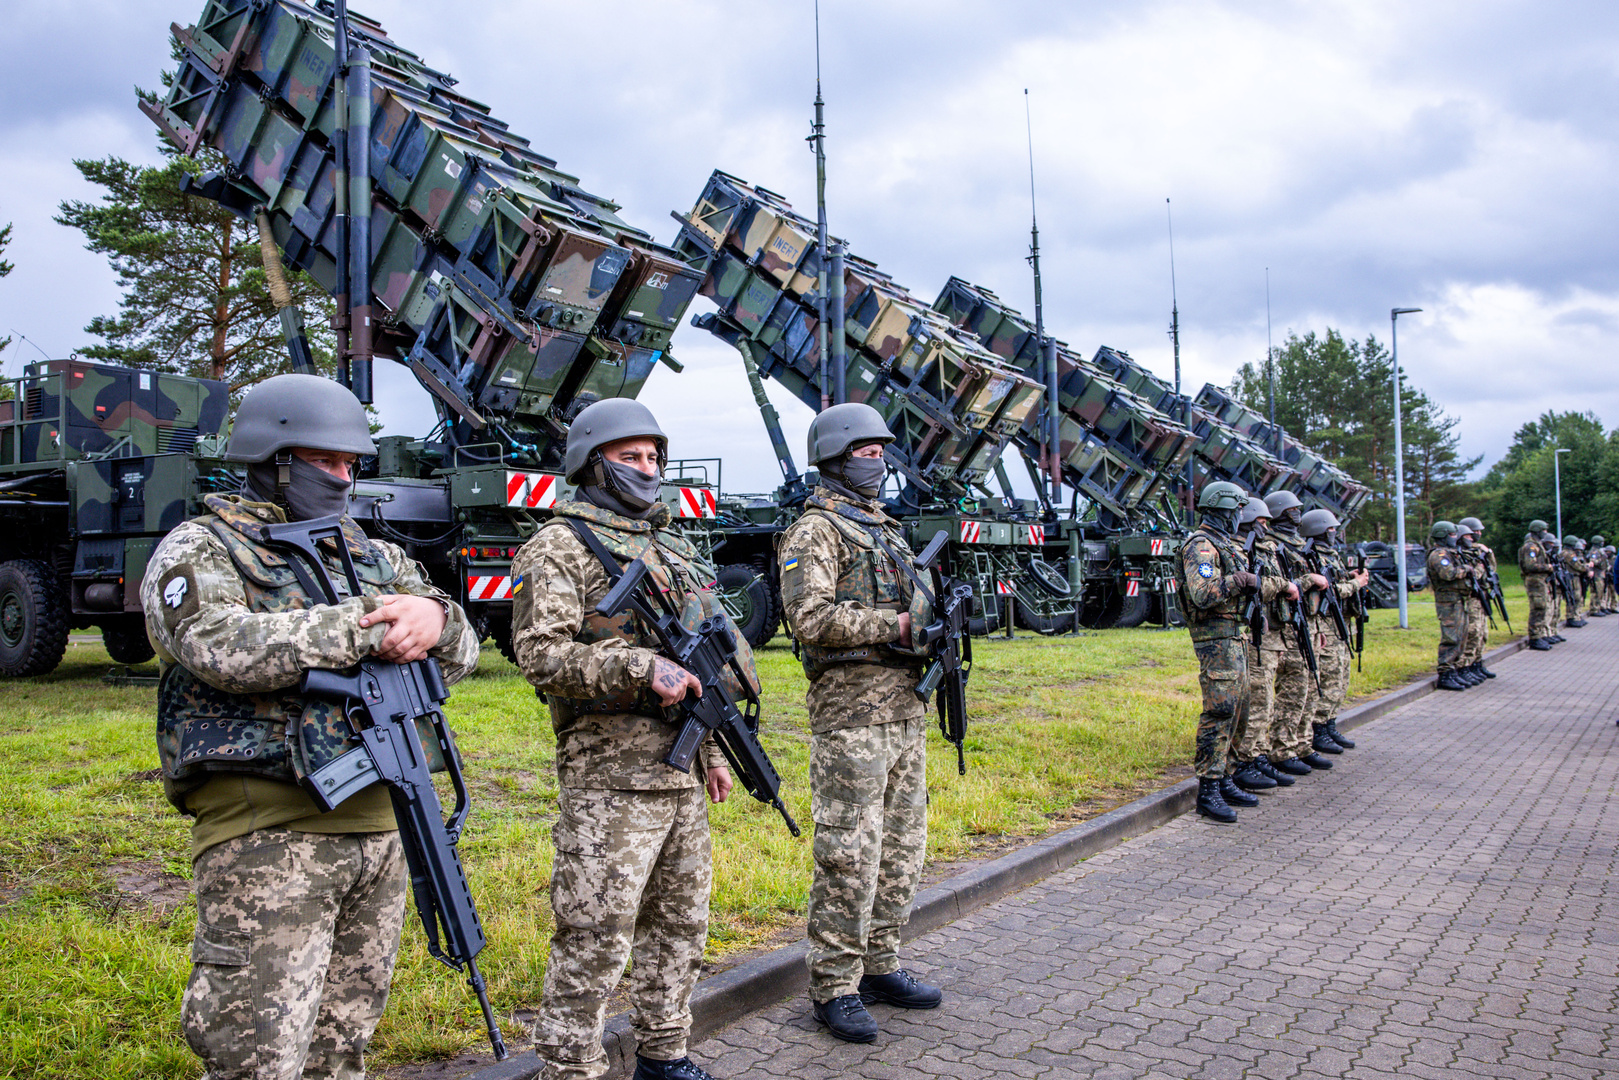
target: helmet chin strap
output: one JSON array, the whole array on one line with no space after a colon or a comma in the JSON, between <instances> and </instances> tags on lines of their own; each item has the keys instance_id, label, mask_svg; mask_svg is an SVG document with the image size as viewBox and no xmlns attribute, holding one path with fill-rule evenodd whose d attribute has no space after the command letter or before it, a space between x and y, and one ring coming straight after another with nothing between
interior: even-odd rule
<instances>
[{"instance_id":1,"label":"helmet chin strap","mask_svg":"<svg viewBox=\"0 0 1619 1080\"><path fill-rule=\"evenodd\" d=\"M290 450L277 451L274 460L277 469L276 490L273 495L276 503L285 507L286 503L285 492L292 485L291 467L293 456Z\"/></svg>"}]
</instances>

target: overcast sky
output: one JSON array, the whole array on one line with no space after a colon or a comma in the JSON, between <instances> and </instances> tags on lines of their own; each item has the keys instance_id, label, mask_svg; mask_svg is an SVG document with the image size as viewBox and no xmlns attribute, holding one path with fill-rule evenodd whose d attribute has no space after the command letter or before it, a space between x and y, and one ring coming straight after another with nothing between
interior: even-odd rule
<instances>
[{"instance_id":1,"label":"overcast sky","mask_svg":"<svg viewBox=\"0 0 1619 1080\"><path fill-rule=\"evenodd\" d=\"M1494 461L1519 425L1547 409L1588 409L1618 425L1619 223L1614 191L1619 144L1619 4L1546 0L1064 3L1059 0L822 0L822 70L829 134L828 210L833 231L927 302L953 273L976 281L1032 315L1028 269L1029 184L1023 89L1030 89L1048 327L1084 353L1112 344L1170 378L1170 281L1164 198L1173 199L1184 383L1222 382L1265 351L1267 266L1274 336L1328 328L1387 339L1391 306L1426 309L1401 319L1400 356L1409 377L1460 419L1463 451ZM412 0L359 0L360 9L594 190L624 203L623 216L667 242L715 166L777 191L814 217L814 165L806 144L815 76L812 0L493 0L465 6ZM8 57L0 72L0 222L14 221L13 274L0 282L0 336L16 330L54 357L86 344L85 323L115 310L119 291L105 262L51 217L59 200L92 197L70 160L112 154L155 163L156 131L134 106L133 86L154 87L168 59L168 23L193 23L201 4L147 0L79 0L66 20L55 2L11 0L4 15ZM735 353L688 325L674 339L683 375L660 368L644 395L672 436L675 456L724 456L728 490L764 490L779 480ZM409 378L378 373L388 431L424 434L432 414ZM798 455L810 412L774 391ZM0 356L10 377L41 353L19 341Z\"/></svg>"}]
</instances>

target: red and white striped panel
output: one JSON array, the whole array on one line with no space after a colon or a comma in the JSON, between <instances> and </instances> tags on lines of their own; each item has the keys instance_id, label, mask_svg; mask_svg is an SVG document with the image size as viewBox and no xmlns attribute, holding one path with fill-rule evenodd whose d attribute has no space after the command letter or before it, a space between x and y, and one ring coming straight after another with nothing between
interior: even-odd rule
<instances>
[{"instance_id":1,"label":"red and white striped panel","mask_svg":"<svg viewBox=\"0 0 1619 1080\"><path fill-rule=\"evenodd\" d=\"M981 523L976 521L961 521L960 526L960 542L964 543L973 544L980 542L981 528Z\"/></svg>"},{"instance_id":2,"label":"red and white striped panel","mask_svg":"<svg viewBox=\"0 0 1619 1080\"><path fill-rule=\"evenodd\" d=\"M549 509L555 506L557 495L556 475L551 474L507 471L507 506L529 509Z\"/></svg>"},{"instance_id":3,"label":"red and white striped panel","mask_svg":"<svg viewBox=\"0 0 1619 1080\"><path fill-rule=\"evenodd\" d=\"M512 580L510 576L479 576L469 575L467 579L467 594L469 600L480 601L495 601L511 599Z\"/></svg>"},{"instance_id":4,"label":"red and white striped panel","mask_svg":"<svg viewBox=\"0 0 1619 1080\"><path fill-rule=\"evenodd\" d=\"M1045 540L1045 533L1044 526L1040 525L1027 525L1027 542L1031 545L1039 546L1044 544Z\"/></svg>"},{"instance_id":5,"label":"red and white striped panel","mask_svg":"<svg viewBox=\"0 0 1619 1080\"><path fill-rule=\"evenodd\" d=\"M1150 540L1150 555L1155 556L1161 556L1164 554L1165 542L1162 538L1155 538Z\"/></svg>"},{"instance_id":6,"label":"red and white striped panel","mask_svg":"<svg viewBox=\"0 0 1619 1080\"><path fill-rule=\"evenodd\" d=\"M714 491L708 488L680 487L679 518L715 518L717 513L717 501Z\"/></svg>"},{"instance_id":7,"label":"red and white striped panel","mask_svg":"<svg viewBox=\"0 0 1619 1080\"><path fill-rule=\"evenodd\" d=\"M1135 597L1139 595L1140 583L1138 579L1128 579L1126 586L1126 597Z\"/></svg>"},{"instance_id":8,"label":"red and white striped panel","mask_svg":"<svg viewBox=\"0 0 1619 1080\"><path fill-rule=\"evenodd\" d=\"M1013 589L1009 582L1002 580L996 580L996 593L1003 596L1013 594Z\"/></svg>"}]
</instances>

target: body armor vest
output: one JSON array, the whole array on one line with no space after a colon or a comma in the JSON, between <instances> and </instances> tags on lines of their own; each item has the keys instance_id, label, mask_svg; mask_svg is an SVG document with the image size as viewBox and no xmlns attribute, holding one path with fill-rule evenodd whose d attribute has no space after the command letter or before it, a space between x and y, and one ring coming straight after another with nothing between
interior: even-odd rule
<instances>
[{"instance_id":1,"label":"body armor vest","mask_svg":"<svg viewBox=\"0 0 1619 1080\"><path fill-rule=\"evenodd\" d=\"M874 534L882 535L884 541L900 558L910 558L912 554L891 518L843 501L830 499L817 494L806 500L805 515L814 514L829 522L855 550L855 556L841 571L835 586L834 603L855 602L871 609L910 613L913 629L927 626L933 618L930 600L878 544ZM813 680L830 667L844 663L870 663L893 667L919 669L924 659L919 655L901 650L891 643L836 650L800 641L801 661L807 677Z\"/></svg>"},{"instance_id":2,"label":"body armor vest","mask_svg":"<svg viewBox=\"0 0 1619 1080\"><path fill-rule=\"evenodd\" d=\"M1200 609L1192 602L1186 579L1188 575L1183 572L1181 576L1181 606L1188 625L1189 635L1194 643L1213 639L1239 636L1243 630L1241 615L1248 601L1245 594L1233 594L1212 607ZM1215 548L1219 558L1222 578L1247 569L1247 559L1240 542L1234 537L1201 528L1196 530L1188 537L1187 543L1200 536Z\"/></svg>"},{"instance_id":3,"label":"body armor vest","mask_svg":"<svg viewBox=\"0 0 1619 1080\"><path fill-rule=\"evenodd\" d=\"M299 695L296 687L256 694L233 694L209 685L180 664L164 664L159 679L157 741L166 796L184 813L186 796L206 782L209 774L223 772L247 773L293 784L359 743L338 706ZM265 522L232 498L212 494L204 500L209 513L197 519L224 545L237 571L251 613L279 613L309 608L325 601L306 594L285 558L253 542L242 530L262 526ZM351 520L345 517L341 525L365 596L386 595L399 574ZM443 768L435 733L418 730L436 770ZM349 587L332 555L328 568L341 595Z\"/></svg>"},{"instance_id":4,"label":"body armor vest","mask_svg":"<svg viewBox=\"0 0 1619 1080\"><path fill-rule=\"evenodd\" d=\"M722 612L712 588L713 573L690 542L677 533L585 503L571 502L558 504L555 518L544 527L574 529L561 518L572 518L588 527L623 567L639 557L648 565L649 575L661 591L678 595L679 622L692 631L704 620ZM665 707L649 686L589 699L544 695L559 723L587 713L641 715L674 723L679 707ZM659 652L657 637L629 610L608 617L595 611L596 596L588 603L574 640L585 645L620 637L633 646ZM733 625L739 663L758 692L758 678L751 647ZM722 677L722 684L735 702L747 695L728 668Z\"/></svg>"}]
</instances>

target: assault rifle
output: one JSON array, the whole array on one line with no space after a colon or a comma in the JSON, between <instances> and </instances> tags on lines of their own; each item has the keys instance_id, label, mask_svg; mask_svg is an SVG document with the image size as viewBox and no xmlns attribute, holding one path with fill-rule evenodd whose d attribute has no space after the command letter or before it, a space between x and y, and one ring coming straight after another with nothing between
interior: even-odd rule
<instances>
[{"instance_id":1,"label":"assault rifle","mask_svg":"<svg viewBox=\"0 0 1619 1080\"><path fill-rule=\"evenodd\" d=\"M924 628L912 628L913 646L927 651L932 659L914 691L925 704L937 690L940 694L935 702L942 736L957 749L958 775L965 775L964 744L967 725L965 690L972 664L972 649L968 623L975 605L972 583L944 575L940 559L949 535L941 530L916 560L917 568L931 570L934 621Z\"/></svg>"},{"instance_id":2,"label":"assault rifle","mask_svg":"<svg viewBox=\"0 0 1619 1080\"><path fill-rule=\"evenodd\" d=\"M1504 596L1498 571L1486 562L1486 589L1488 597L1493 600L1507 626L1509 633L1515 633L1512 627L1505 603ZM1489 602L1484 605L1489 611Z\"/></svg>"},{"instance_id":3,"label":"assault rifle","mask_svg":"<svg viewBox=\"0 0 1619 1080\"><path fill-rule=\"evenodd\" d=\"M306 695L338 703L361 745L312 772L303 782L323 811L330 811L354 793L380 781L388 787L409 872L415 905L426 933L428 953L454 970L464 970L478 1000L497 1061L508 1057L475 957L487 943L458 852L458 841L471 806L456 744L440 708L449 695L436 659L401 664L368 658L350 670L306 670L299 689ZM363 595L341 524L342 514L327 517L259 527L259 539L265 546L283 554L307 594L335 605L343 599L315 545L324 540L332 542L343 563L347 597ZM447 822L431 776L428 754L417 732L418 721L433 731L457 800Z\"/></svg>"},{"instance_id":4,"label":"assault rifle","mask_svg":"<svg viewBox=\"0 0 1619 1080\"><path fill-rule=\"evenodd\" d=\"M1363 589L1357 589L1351 600L1351 617L1355 619L1356 627L1353 647L1356 653L1357 671L1362 670L1362 660L1364 647L1365 631L1368 613ZM1349 567L1352 573L1359 573L1366 570L1366 559L1363 552L1357 554L1355 563Z\"/></svg>"},{"instance_id":5,"label":"assault rifle","mask_svg":"<svg viewBox=\"0 0 1619 1080\"><path fill-rule=\"evenodd\" d=\"M1552 567L1552 579L1554 587L1562 596L1566 604L1572 609L1577 605L1573 593L1573 586L1567 569L1563 564L1560 551L1555 551L1548 554Z\"/></svg>"},{"instance_id":6,"label":"assault rifle","mask_svg":"<svg viewBox=\"0 0 1619 1080\"><path fill-rule=\"evenodd\" d=\"M610 583L609 591L595 607L599 615L612 616L629 609L652 631L659 644L659 653L694 675L702 687L700 697L689 690L678 706L680 717L677 738L662 762L689 774L702 742L711 733L744 789L758 801L768 803L780 813L793 837L802 833L780 797L781 778L758 740L760 701L738 659L737 641L723 614L703 619L694 630L680 622L680 612L652 579L645 561L637 558L623 568L589 528L582 526L575 530L601 561ZM727 669L735 676L746 697L741 711L720 682Z\"/></svg>"},{"instance_id":7,"label":"assault rifle","mask_svg":"<svg viewBox=\"0 0 1619 1080\"><path fill-rule=\"evenodd\" d=\"M1468 572L1468 586L1473 598L1479 602L1487 618L1491 629L1495 629L1494 610L1492 604L1493 598L1487 590L1482 578L1475 576ZM1487 563L1482 553L1472 548L1458 548L1461 562L1487 569Z\"/></svg>"},{"instance_id":8,"label":"assault rifle","mask_svg":"<svg viewBox=\"0 0 1619 1080\"><path fill-rule=\"evenodd\" d=\"M1258 533L1256 529L1250 532L1243 546L1256 578L1255 588L1244 614L1244 619L1249 628L1254 649L1260 649L1263 635L1268 628L1268 621L1263 602L1263 578L1265 570L1263 563L1254 564L1252 554Z\"/></svg>"},{"instance_id":9,"label":"assault rifle","mask_svg":"<svg viewBox=\"0 0 1619 1080\"><path fill-rule=\"evenodd\" d=\"M1348 621L1337 592L1338 576L1325 556L1324 550L1318 549L1313 541L1308 551L1311 569L1328 580L1328 588L1318 603L1317 612L1331 614L1334 627L1340 638L1346 644L1350 643Z\"/></svg>"}]
</instances>

